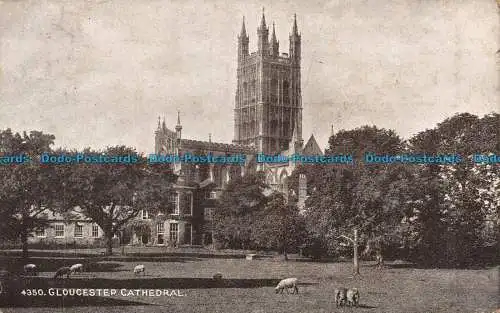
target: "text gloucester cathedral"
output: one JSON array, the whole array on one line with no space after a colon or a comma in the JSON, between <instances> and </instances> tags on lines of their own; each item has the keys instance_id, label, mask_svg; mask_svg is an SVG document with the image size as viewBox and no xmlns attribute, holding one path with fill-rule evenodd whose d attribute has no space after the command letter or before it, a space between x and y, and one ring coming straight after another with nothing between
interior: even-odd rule
<instances>
[{"instance_id":1,"label":"text gloucester cathedral","mask_svg":"<svg viewBox=\"0 0 500 313\"><path fill-rule=\"evenodd\" d=\"M216 156L242 154L246 155L246 163L242 165L221 164L201 165L186 163L179 163L174 166L179 177L175 187L176 193L172 198L174 210L165 218L155 222L155 217L143 213L143 217L153 220L151 238L134 238L134 242L138 240L154 244L165 244L175 242L180 245L207 245L213 243L211 217L215 204L215 200L231 178L258 170L265 170L267 182L272 188L286 192L287 178L294 169L293 163L276 165L256 164L255 159L257 153L291 155L297 153L318 155L323 153L312 135L304 146L302 135L301 59L301 39L295 17L289 39L289 53L280 53L273 23L272 35L269 41L269 30L263 13L257 32L258 43L256 52L249 53L249 37L246 32L244 19L238 41L238 59L234 117L234 139L232 144L203 141L182 138L182 125L178 114L175 130L171 130L159 121L155 136L155 154L162 154L212 154ZM305 199L305 193L299 191L299 203Z\"/></svg>"}]
</instances>

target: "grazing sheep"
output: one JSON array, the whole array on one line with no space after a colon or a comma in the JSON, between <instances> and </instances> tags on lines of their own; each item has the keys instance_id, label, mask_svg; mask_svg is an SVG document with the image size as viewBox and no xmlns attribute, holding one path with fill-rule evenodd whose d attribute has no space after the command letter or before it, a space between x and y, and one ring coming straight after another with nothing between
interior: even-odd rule
<instances>
[{"instance_id":1,"label":"grazing sheep","mask_svg":"<svg viewBox=\"0 0 500 313\"><path fill-rule=\"evenodd\" d=\"M30 274L34 276L37 276L37 268L35 264L28 264L24 265L24 273L27 274L25 275Z\"/></svg>"},{"instance_id":2,"label":"grazing sheep","mask_svg":"<svg viewBox=\"0 0 500 313\"><path fill-rule=\"evenodd\" d=\"M134 269L134 274L136 274L136 275L140 273L141 272L143 272L144 277L145 275L145 266L141 264L139 265L137 265Z\"/></svg>"},{"instance_id":3,"label":"grazing sheep","mask_svg":"<svg viewBox=\"0 0 500 313\"><path fill-rule=\"evenodd\" d=\"M221 280L223 276L221 273L217 273L213 275L213 279L217 280Z\"/></svg>"},{"instance_id":4,"label":"grazing sheep","mask_svg":"<svg viewBox=\"0 0 500 313\"><path fill-rule=\"evenodd\" d=\"M279 292L283 293L283 291L286 287L287 291L287 293L289 293L289 289L292 288L295 290L291 292L293 293L297 293L298 295L298 289L297 284L298 286L298 282L297 278L288 278L280 281L275 289L276 293L280 293Z\"/></svg>"},{"instance_id":5,"label":"grazing sheep","mask_svg":"<svg viewBox=\"0 0 500 313\"><path fill-rule=\"evenodd\" d=\"M70 268L73 273L76 272L81 272L79 273L83 272L83 264L78 264L80 263L76 264L75 264L70 267Z\"/></svg>"},{"instance_id":6,"label":"grazing sheep","mask_svg":"<svg viewBox=\"0 0 500 313\"><path fill-rule=\"evenodd\" d=\"M54 276L54 278L57 278L64 275L67 275L67 278L69 278L69 276L72 272L72 271L70 267L60 267L56 272Z\"/></svg>"},{"instance_id":7,"label":"grazing sheep","mask_svg":"<svg viewBox=\"0 0 500 313\"><path fill-rule=\"evenodd\" d=\"M346 304L347 298L347 289L345 288L338 288L334 291L336 307L343 306Z\"/></svg>"},{"instance_id":8,"label":"grazing sheep","mask_svg":"<svg viewBox=\"0 0 500 313\"><path fill-rule=\"evenodd\" d=\"M346 302L349 306L353 306L357 307L359 304L359 297L360 297L358 289L354 288L347 290L346 299L347 297Z\"/></svg>"}]
</instances>

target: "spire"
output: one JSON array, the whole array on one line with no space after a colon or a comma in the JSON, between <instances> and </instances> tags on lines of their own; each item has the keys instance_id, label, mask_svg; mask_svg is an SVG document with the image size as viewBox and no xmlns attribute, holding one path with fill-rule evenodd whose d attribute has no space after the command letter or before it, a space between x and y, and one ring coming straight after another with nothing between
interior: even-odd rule
<instances>
[{"instance_id":1,"label":"spire","mask_svg":"<svg viewBox=\"0 0 500 313\"><path fill-rule=\"evenodd\" d=\"M158 116L158 123L157 128L160 129L161 127L160 120L160 116Z\"/></svg>"},{"instance_id":2,"label":"spire","mask_svg":"<svg viewBox=\"0 0 500 313\"><path fill-rule=\"evenodd\" d=\"M279 43L276 38L275 29L275 25L273 21L273 28L271 41L270 50L270 54L275 57L279 56Z\"/></svg>"},{"instance_id":3,"label":"spire","mask_svg":"<svg viewBox=\"0 0 500 313\"><path fill-rule=\"evenodd\" d=\"M331 131L330 136L333 136L335 134L334 129L333 123L331 126Z\"/></svg>"},{"instance_id":4,"label":"spire","mask_svg":"<svg viewBox=\"0 0 500 313\"><path fill-rule=\"evenodd\" d=\"M264 11L264 7L263 6L262 13L262 17L260 27L261 29L265 29L266 28L266 24Z\"/></svg>"},{"instance_id":5,"label":"spire","mask_svg":"<svg viewBox=\"0 0 500 313\"><path fill-rule=\"evenodd\" d=\"M240 35L242 38L247 36L246 32L245 21L245 17L243 16L242 26Z\"/></svg>"},{"instance_id":6,"label":"spire","mask_svg":"<svg viewBox=\"0 0 500 313\"><path fill-rule=\"evenodd\" d=\"M298 35L298 31L296 18L296 14L294 14L294 20L292 32L293 35Z\"/></svg>"},{"instance_id":7,"label":"spire","mask_svg":"<svg viewBox=\"0 0 500 313\"><path fill-rule=\"evenodd\" d=\"M180 122L180 112L178 109L177 116L177 124L175 128L175 129L178 134L178 139L180 139L180 135L182 128L182 126Z\"/></svg>"},{"instance_id":8,"label":"spire","mask_svg":"<svg viewBox=\"0 0 500 313\"><path fill-rule=\"evenodd\" d=\"M272 43L276 43L277 41L275 33L275 24L273 21L273 28L272 37L271 39Z\"/></svg>"},{"instance_id":9,"label":"spire","mask_svg":"<svg viewBox=\"0 0 500 313\"><path fill-rule=\"evenodd\" d=\"M209 143L213 142L212 141L211 137L211 133L209 133Z\"/></svg>"},{"instance_id":10,"label":"spire","mask_svg":"<svg viewBox=\"0 0 500 313\"><path fill-rule=\"evenodd\" d=\"M163 118L162 127L163 129L167 129L166 128L165 116Z\"/></svg>"}]
</instances>

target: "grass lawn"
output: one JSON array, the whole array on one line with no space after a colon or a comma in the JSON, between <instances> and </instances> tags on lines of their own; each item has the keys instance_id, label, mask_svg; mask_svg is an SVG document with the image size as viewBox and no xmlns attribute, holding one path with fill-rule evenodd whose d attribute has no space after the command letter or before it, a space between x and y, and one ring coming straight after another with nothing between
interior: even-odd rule
<instances>
[{"instance_id":1,"label":"grass lawn","mask_svg":"<svg viewBox=\"0 0 500 313\"><path fill-rule=\"evenodd\" d=\"M253 313L284 312L310 313L331 312L412 313L448 313L452 312L475 313L492 313L498 306L498 268L483 270L462 270L389 268L378 270L367 263L362 264L361 277L351 278L351 263L278 262L269 258L249 261L242 259L215 259L187 257L158 262L139 262L146 266L147 271L145 276L136 277L131 271L138 262L108 261L90 261L85 264L89 271L68 280L45 279L51 287L133 289L137 288L154 289L180 289L183 297L116 296L111 298L88 297L76 299L64 299L57 297L31 298L16 306L0 306L0 312L121 312L196 312ZM332 292L337 286L358 287L361 296L359 308L335 308ZM297 277L301 283L298 294L274 294L274 286L281 278ZM33 259L42 268L48 269L41 276L53 276L55 259ZM225 278L217 283L211 277L219 271Z\"/></svg>"}]
</instances>

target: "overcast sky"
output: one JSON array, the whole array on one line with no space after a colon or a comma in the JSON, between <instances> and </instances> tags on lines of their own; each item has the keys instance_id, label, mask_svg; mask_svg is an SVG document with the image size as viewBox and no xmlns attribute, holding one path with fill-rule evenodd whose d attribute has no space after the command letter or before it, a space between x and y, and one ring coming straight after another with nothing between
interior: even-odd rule
<instances>
[{"instance_id":1,"label":"overcast sky","mask_svg":"<svg viewBox=\"0 0 500 313\"><path fill-rule=\"evenodd\" d=\"M338 130L355 128L367 124L396 130L404 138L427 128L460 111L483 115L498 110L498 67L495 54L498 49L498 15L495 1L370 0L294 1L249 1L131 0L89 1L0 0L0 129L11 128L16 131L39 130L56 135L56 145L70 148L99 147L121 144L132 146L143 152L154 152L154 133L158 115L165 116L168 125L172 130L176 121L176 110L180 109L184 138L207 140L210 132L214 141L229 142L233 139L233 113L236 76L237 38L244 14L252 52L256 49L256 30L264 6L268 25L274 21L281 52L288 52L288 37L295 12L302 37L303 136L307 139L313 132L322 148L326 146L331 124Z\"/></svg>"}]
</instances>

